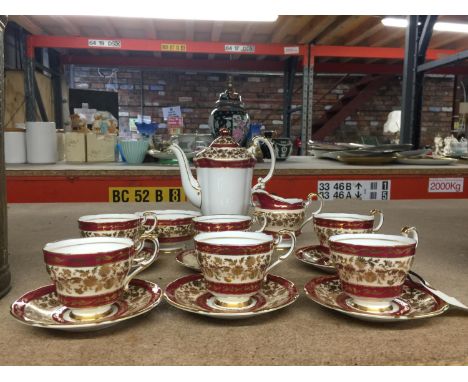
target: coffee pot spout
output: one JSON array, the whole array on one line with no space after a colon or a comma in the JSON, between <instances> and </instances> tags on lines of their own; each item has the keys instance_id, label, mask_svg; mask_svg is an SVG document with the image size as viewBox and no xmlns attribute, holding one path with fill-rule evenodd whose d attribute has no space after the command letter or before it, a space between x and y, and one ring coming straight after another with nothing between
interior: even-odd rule
<instances>
[{"instance_id":1,"label":"coffee pot spout","mask_svg":"<svg viewBox=\"0 0 468 382\"><path fill-rule=\"evenodd\" d=\"M200 186L198 182L193 176L186 156L182 149L176 144L172 144L168 149L172 151L176 156L178 160L181 177L182 181L182 185L185 193L190 202L196 207L200 208L202 200L201 195L201 190Z\"/></svg>"}]
</instances>

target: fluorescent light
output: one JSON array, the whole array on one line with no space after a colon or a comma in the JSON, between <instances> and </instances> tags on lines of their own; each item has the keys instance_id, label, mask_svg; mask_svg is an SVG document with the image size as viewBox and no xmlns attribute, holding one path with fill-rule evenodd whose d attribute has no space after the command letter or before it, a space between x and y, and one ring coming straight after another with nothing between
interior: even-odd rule
<instances>
[{"instance_id":1,"label":"fluorescent light","mask_svg":"<svg viewBox=\"0 0 468 382\"><path fill-rule=\"evenodd\" d=\"M468 24L461 23L443 22L436 22L432 30L447 32L468 33ZM390 17L386 17L381 20L383 25L391 27L396 27L405 28L409 25L407 19Z\"/></svg>"},{"instance_id":2,"label":"fluorescent light","mask_svg":"<svg viewBox=\"0 0 468 382\"><path fill-rule=\"evenodd\" d=\"M408 24L408 23L407 19L399 18L386 17L381 20L381 21L383 25L391 27L399 27L406 28Z\"/></svg>"},{"instance_id":3,"label":"fluorescent light","mask_svg":"<svg viewBox=\"0 0 468 382\"><path fill-rule=\"evenodd\" d=\"M441 22L437 22L434 26L434 30L441 31L451 32L468 33L468 24L459 23Z\"/></svg>"},{"instance_id":4,"label":"fluorescent light","mask_svg":"<svg viewBox=\"0 0 468 382\"><path fill-rule=\"evenodd\" d=\"M78 14L81 16L98 16L113 17L134 18L155 19L178 20L212 21L224 21L231 22L235 21L240 22L275 22L279 15L268 14L268 12L264 12L255 14L248 12L236 12L232 13L226 12L213 13L199 12L186 12L175 10L175 12L171 12L170 9L164 9L153 14L141 12L141 10L137 9L122 12L117 9L111 9L105 11L102 15L93 10L81 12Z\"/></svg>"}]
</instances>

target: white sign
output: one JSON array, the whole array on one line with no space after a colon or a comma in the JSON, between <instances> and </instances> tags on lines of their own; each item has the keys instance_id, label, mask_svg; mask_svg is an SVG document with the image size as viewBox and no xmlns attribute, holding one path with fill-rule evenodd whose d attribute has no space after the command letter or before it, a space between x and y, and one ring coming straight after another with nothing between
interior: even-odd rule
<instances>
[{"instance_id":1,"label":"white sign","mask_svg":"<svg viewBox=\"0 0 468 382\"><path fill-rule=\"evenodd\" d=\"M242 52L246 52L251 53L255 52L255 45L225 45L225 51L228 52L238 52L236 53Z\"/></svg>"},{"instance_id":2,"label":"white sign","mask_svg":"<svg viewBox=\"0 0 468 382\"><path fill-rule=\"evenodd\" d=\"M299 54L299 47L297 46L294 46L290 47L284 47L284 54Z\"/></svg>"},{"instance_id":3,"label":"white sign","mask_svg":"<svg viewBox=\"0 0 468 382\"><path fill-rule=\"evenodd\" d=\"M322 198L327 200L342 199L380 200L389 200L390 196L391 180L340 180L336 181L318 181L318 191Z\"/></svg>"},{"instance_id":4,"label":"white sign","mask_svg":"<svg viewBox=\"0 0 468 382\"><path fill-rule=\"evenodd\" d=\"M430 178L428 185L428 193L462 193L464 184L464 178Z\"/></svg>"},{"instance_id":5,"label":"white sign","mask_svg":"<svg viewBox=\"0 0 468 382\"><path fill-rule=\"evenodd\" d=\"M102 40L88 39L88 46L91 47L110 48L115 48L120 49L121 47L121 40Z\"/></svg>"},{"instance_id":6,"label":"white sign","mask_svg":"<svg viewBox=\"0 0 468 382\"><path fill-rule=\"evenodd\" d=\"M163 107L163 116L164 120L167 120L169 116L170 117L181 117L182 115L180 106L175 106L171 107Z\"/></svg>"}]
</instances>

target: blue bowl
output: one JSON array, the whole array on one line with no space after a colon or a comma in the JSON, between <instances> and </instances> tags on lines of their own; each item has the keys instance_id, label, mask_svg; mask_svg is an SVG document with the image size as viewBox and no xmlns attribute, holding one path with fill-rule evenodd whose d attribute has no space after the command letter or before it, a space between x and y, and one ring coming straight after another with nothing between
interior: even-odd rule
<instances>
[{"instance_id":1,"label":"blue bowl","mask_svg":"<svg viewBox=\"0 0 468 382\"><path fill-rule=\"evenodd\" d=\"M158 124L154 123L138 123L136 122L135 124L139 133L143 135L149 136L153 135L158 127Z\"/></svg>"}]
</instances>

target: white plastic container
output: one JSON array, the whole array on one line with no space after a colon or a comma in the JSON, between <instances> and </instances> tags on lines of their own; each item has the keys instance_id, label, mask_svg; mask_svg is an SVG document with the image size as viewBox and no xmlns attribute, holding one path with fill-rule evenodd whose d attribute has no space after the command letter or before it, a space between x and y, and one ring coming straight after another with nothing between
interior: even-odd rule
<instances>
[{"instance_id":1,"label":"white plastic container","mask_svg":"<svg viewBox=\"0 0 468 382\"><path fill-rule=\"evenodd\" d=\"M55 125L55 122L26 122L26 137L27 159L27 163L38 164L42 164L57 163L57 133Z\"/></svg>"},{"instance_id":2,"label":"white plastic container","mask_svg":"<svg viewBox=\"0 0 468 382\"><path fill-rule=\"evenodd\" d=\"M26 135L24 127L24 124L17 124L16 128L6 129L4 134L5 154L5 164L15 164L26 163Z\"/></svg>"}]
</instances>

